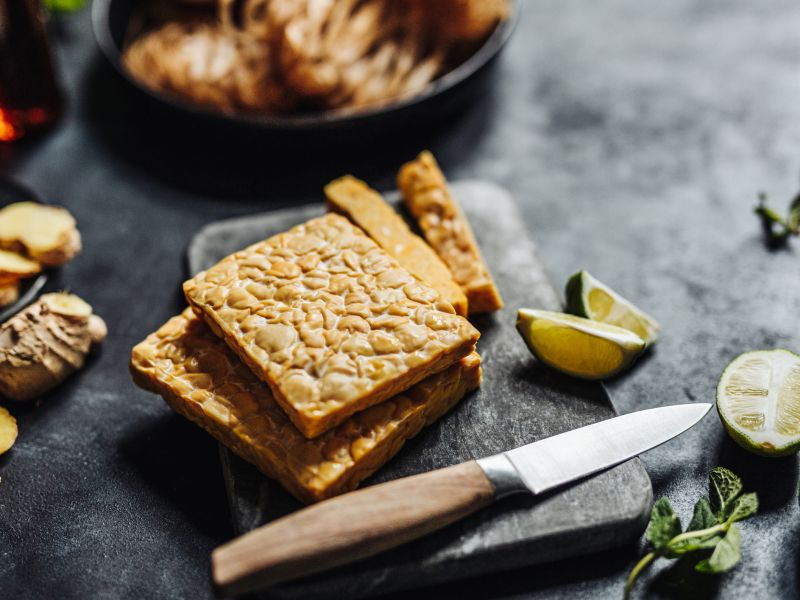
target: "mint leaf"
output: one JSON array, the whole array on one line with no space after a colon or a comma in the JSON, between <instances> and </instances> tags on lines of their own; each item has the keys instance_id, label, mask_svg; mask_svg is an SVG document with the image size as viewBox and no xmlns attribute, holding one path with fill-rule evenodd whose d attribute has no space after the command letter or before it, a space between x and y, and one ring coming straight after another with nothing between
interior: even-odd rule
<instances>
[{"instance_id":1,"label":"mint leaf","mask_svg":"<svg viewBox=\"0 0 800 600\"><path fill-rule=\"evenodd\" d=\"M723 467L714 467L709 474L709 489L710 505L717 517L718 522L721 523L727 519L731 505L736 498L742 491L742 484L741 479L729 470Z\"/></svg>"},{"instance_id":2,"label":"mint leaf","mask_svg":"<svg viewBox=\"0 0 800 600\"><path fill-rule=\"evenodd\" d=\"M725 537L718 543L710 557L697 563L695 567L697 571L702 573L717 574L726 572L735 566L740 561L740 534L737 526L732 524Z\"/></svg>"},{"instance_id":3,"label":"mint leaf","mask_svg":"<svg viewBox=\"0 0 800 600\"><path fill-rule=\"evenodd\" d=\"M663 497L656 502L651 511L651 516L646 533L646 537L657 551L664 549L672 538L681 533L681 524L668 499Z\"/></svg>"},{"instance_id":4,"label":"mint leaf","mask_svg":"<svg viewBox=\"0 0 800 600\"><path fill-rule=\"evenodd\" d=\"M705 498L700 498L695 505L692 518L687 528L687 531L695 531L709 528L716 524L717 524L717 519L707 499Z\"/></svg>"},{"instance_id":5,"label":"mint leaf","mask_svg":"<svg viewBox=\"0 0 800 600\"><path fill-rule=\"evenodd\" d=\"M740 561L740 533L736 522L756 514L758 507L758 500L755 493L742 494L742 480L728 469L716 466L709 474L709 499L701 498L696 502L691 520L686 531L682 533L680 520L667 498L660 498L652 508L646 536L652 547L633 567L626 581L623 598L628 599L640 574L659 558L678 559L678 565L693 565L694 570L701 573L722 573L734 567ZM800 194L796 201L800 212ZM689 582L685 585L697 585Z\"/></svg>"},{"instance_id":6,"label":"mint leaf","mask_svg":"<svg viewBox=\"0 0 800 600\"><path fill-rule=\"evenodd\" d=\"M667 546L664 555L668 558L676 558L695 551L702 550L709 550L716 547L719 542L723 539L723 535L718 532L712 532L704 535L700 535L677 541L671 541Z\"/></svg>"},{"instance_id":7,"label":"mint leaf","mask_svg":"<svg viewBox=\"0 0 800 600\"><path fill-rule=\"evenodd\" d=\"M736 499L731 507L727 520L731 523L745 519L756 513L758 509L758 501L756 493L747 493L749 494L744 494Z\"/></svg>"}]
</instances>

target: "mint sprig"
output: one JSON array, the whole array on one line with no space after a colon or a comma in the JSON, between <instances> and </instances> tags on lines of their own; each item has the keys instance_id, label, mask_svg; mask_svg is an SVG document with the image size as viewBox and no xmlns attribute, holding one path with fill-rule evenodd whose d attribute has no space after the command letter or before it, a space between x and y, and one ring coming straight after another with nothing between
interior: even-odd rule
<instances>
[{"instance_id":1,"label":"mint sprig","mask_svg":"<svg viewBox=\"0 0 800 600\"><path fill-rule=\"evenodd\" d=\"M784 217L767 205L767 195L761 192L758 197L759 203L754 212L759 216L768 246L777 248L786 244L790 236L800 235L800 193L797 194L790 204L788 215Z\"/></svg>"},{"instance_id":2,"label":"mint sprig","mask_svg":"<svg viewBox=\"0 0 800 600\"><path fill-rule=\"evenodd\" d=\"M755 493L742 494L743 487L741 479L729 470L722 467L716 467L709 473L709 499L700 498L695 505L693 515L686 531L682 533L682 525L667 498L660 498L652 508L646 535L652 549L634 566L626 582L624 596L627 600L640 573L657 558L677 559L693 552L703 555L694 567L697 572L709 574L723 573L733 568L740 561L740 532L735 523L754 515L758 508L758 500Z\"/></svg>"}]
</instances>

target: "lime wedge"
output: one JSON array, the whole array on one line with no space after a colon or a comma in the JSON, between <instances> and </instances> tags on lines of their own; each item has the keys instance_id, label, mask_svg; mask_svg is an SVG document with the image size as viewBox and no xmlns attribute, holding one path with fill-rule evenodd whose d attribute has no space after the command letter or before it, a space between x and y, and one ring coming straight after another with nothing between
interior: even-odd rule
<instances>
[{"instance_id":1,"label":"lime wedge","mask_svg":"<svg viewBox=\"0 0 800 600\"><path fill-rule=\"evenodd\" d=\"M566 293L567 303L566 312L627 329L635 333L649 345L655 342L658 336L660 326L657 321L639 309L630 302L596 279L586 271L580 271L569 279L566 286Z\"/></svg>"},{"instance_id":2,"label":"lime wedge","mask_svg":"<svg viewBox=\"0 0 800 600\"><path fill-rule=\"evenodd\" d=\"M518 313L517 328L531 351L537 359L557 370L573 376L588 379L602 379L615 375L630 366L646 347L645 341L627 329L567 314L533 309L520 309Z\"/></svg>"},{"instance_id":3,"label":"lime wedge","mask_svg":"<svg viewBox=\"0 0 800 600\"><path fill-rule=\"evenodd\" d=\"M765 456L783 456L800 451L800 356L787 350L779 350L747 352L739 356L728 365L720 378L717 389L717 407L721 419L731 437L746 450Z\"/></svg>"}]
</instances>

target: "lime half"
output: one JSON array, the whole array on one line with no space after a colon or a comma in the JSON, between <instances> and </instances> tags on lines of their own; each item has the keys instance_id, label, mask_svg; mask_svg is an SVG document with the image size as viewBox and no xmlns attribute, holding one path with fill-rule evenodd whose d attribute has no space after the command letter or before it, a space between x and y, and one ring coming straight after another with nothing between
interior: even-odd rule
<instances>
[{"instance_id":1,"label":"lime half","mask_svg":"<svg viewBox=\"0 0 800 600\"><path fill-rule=\"evenodd\" d=\"M657 321L595 278L586 271L580 271L569 279L566 286L567 312L579 316L606 323L627 329L635 333L648 344L654 343L657 339L660 327Z\"/></svg>"},{"instance_id":2,"label":"lime half","mask_svg":"<svg viewBox=\"0 0 800 600\"><path fill-rule=\"evenodd\" d=\"M717 407L721 419L731 437L746 450L765 456L783 456L800 451L800 356L787 350L778 349L769 351L756 351L744 353L732 361L722 374L717 387Z\"/></svg>"},{"instance_id":3,"label":"lime half","mask_svg":"<svg viewBox=\"0 0 800 600\"><path fill-rule=\"evenodd\" d=\"M537 359L555 369L573 376L588 379L603 379L614 375L629 367L647 346L639 336L626 329L568 314L532 309L520 309L518 313L517 328L531 351Z\"/></svg>"}]
</instances>

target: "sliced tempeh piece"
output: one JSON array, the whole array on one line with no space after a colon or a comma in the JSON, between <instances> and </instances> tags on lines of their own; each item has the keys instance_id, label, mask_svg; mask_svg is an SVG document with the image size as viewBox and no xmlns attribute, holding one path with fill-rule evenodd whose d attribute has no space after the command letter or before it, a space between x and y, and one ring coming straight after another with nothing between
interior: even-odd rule
<instances>
[{"instance_id":1,"label":"sliced tempeh piece","mask_svg":"<svg viewBox=\"0 0 800 600\"><path fill-rule=\"evenodd\" d=\"M408 210L417 220L428 242L449 267L456 282L461 286L467 297L470 314L496 311L504 306L498 290L483 259L471 228L461 208L448 189L447 183L432 154L425 150L415 160L405 164L398 173L398 185L403 195Z\"/></svg>"},{"instance_id":2,"label":"sliced tempeh piece","mask_svg":"<svg viewBox=\"0 0 800 600\"><path fill-rule=\"evenodd\" d=\"M467 316L467 299L459 286L455 282L449 269L429 245L421 238L412 232L401 216L385 202L381 195L362 181L348 175L340 178L325 186L325 193L329 206L337 212L342 213L362 229L384 249L398 261L401 266L420 279L428 283L438 291L443 299L451 303L458 315Z\"/></svg>"},{"instance_id":3,"label":"sliced tempeh piece","mask_svg":"<svg viewBox=\"0 0 800 600\"><path fill-rule=\"evenodd\" d=\"M441 372L431 376L399 395L352 416L338 427L313 440L308 440L295 428L275 401L268 387L255 377L190 309L173 318L132 350L131 370L137 385L162 395L174 410L193 421L234 452L255 465L268 476L276 479L302 502L313 502L351 490L395 455L407 440L448 411L469 391L480 386L480 358L473 353Z\"/></svg>"},{"instance_id":4,"label":"sliced tempeh piece","mask_svg":"<svg viewBox=\"0 0 800 600\"><path fill-rule=\"evenodd\" d=\"M266 382L296 427L308 437L315 437L339 424L354 413L392 397L471 353L480 334L427 284L416 279L362 231L341 215L327 214L229 256L210 269L183 284L189 304L206 320L213 332L222 337L259 378Z\"/></svg>"},{"instance_id":5,"label":"sliced tempeh piece","mask_svg":"<svg viewBox=\"0 0 800 600\"><path fill-rule=\"evenodd\" d=\"M56 266L64 264L75 256L81 249L81 238L72 215L64 208L32 202L18 202L0 209L0 247L26 254L32 259L46 266Z\"/></svg>"}]
</instances>

